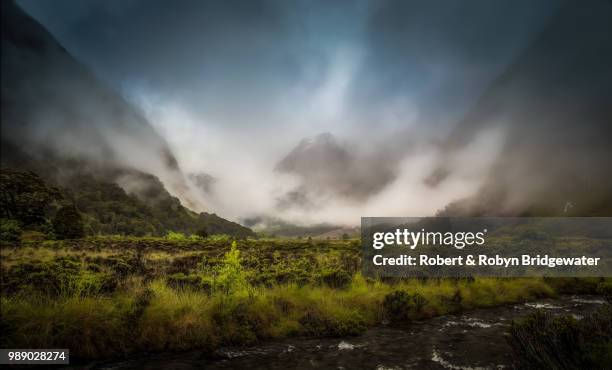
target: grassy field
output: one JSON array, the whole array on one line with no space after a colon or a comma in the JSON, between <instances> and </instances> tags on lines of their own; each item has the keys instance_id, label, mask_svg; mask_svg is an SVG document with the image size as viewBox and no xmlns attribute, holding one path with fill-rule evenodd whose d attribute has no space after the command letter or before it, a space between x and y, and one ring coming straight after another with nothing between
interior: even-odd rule
<instances>
[{"instance_id":1,"label":"grassy field","mask_svg":"<svg viewBox=\"0 0 612 370\"><path fill-rule=\"evenodd\" d=\"M292 336L334 336L355 335L384 321L405 322L480 307L499 305L569 292L593 293L609 282L598 279L553 279L527 278L505 279L484 278L466 279L428 279L386 280L365 278L360 273L360 248L358 240L252 239L233 241L228 237L186 238L178 234L163 238L101 237L67 241L27 241L17 245L3 245L1 252L2 284L1 326L3 348L70 348L72 356L84 359L106 358L141 351L172 351L198 348L212 351L221 346L249 344L257 341Z\"/></svg>"}]
</instances>

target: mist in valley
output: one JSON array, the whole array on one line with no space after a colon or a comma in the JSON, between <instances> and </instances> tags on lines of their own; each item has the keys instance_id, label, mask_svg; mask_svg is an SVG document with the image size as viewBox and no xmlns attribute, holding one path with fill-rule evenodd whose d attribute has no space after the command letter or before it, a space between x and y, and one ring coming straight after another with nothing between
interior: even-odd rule
<instances>
[{"instance_id":1,"label":"mist in valley","mask_svg":"<svg viewBox=\"0 0 612 370\"><path fill-rule=\"evenodd\" d=\"M610 72L610 24L612 3L596 0L591 11L575 12L575 5L558 1L491 3L483 0L460 4L446 2L360 1L344 3L260 1L238 2L183 2L175 4L154 1L54 3L21 0L17 4L43 24L68 52L94 72L81 76L66 64L60 50L45 61L50 72L32 79L53 89L57 101L73 103L78 112L69 114L38 95L31 98L27 107L29 124L6 135L70 158L87 158L103 166L107 161L155 175L190 208L263 227L277 219L304 225L325 223L351 226L359 224L361 216L428 216L438 212L493 215L556 214L570 201L584 214L606 212L610 195L604 189L610 179ZM140 177L124 173L113 179L129 193L143 192ZM121 99L108 98L105 91L92 98L91 85L83 80L93 79L119 93ZM15 91L28 83L21 80L10 87ZM584 183L589 185L589 199L584 198ZM22 59L5 61L21 67Z\"/></svg>"}]
</instances>

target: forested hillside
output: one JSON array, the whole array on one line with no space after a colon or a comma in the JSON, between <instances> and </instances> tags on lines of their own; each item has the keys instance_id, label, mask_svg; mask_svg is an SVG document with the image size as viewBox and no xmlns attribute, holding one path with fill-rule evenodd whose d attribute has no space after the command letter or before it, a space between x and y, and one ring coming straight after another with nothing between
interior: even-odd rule
<instances>
[{"instance_id":1,"label":"forested hillside","mask_svg":"<svg viewBox=\"0 0 612 370\"><path fill-rule=\"evenodd\" d=\"M92 176L82 176L74 177L68 186L51 186L35 173L10 170L1 170L0 175L0 206L2 213L3 232L10 227L37 232L58 238L67 236L57 230L65 211L60 210L75 208L81 216L70 222L80 223L81 235L66 235L70 237L104 234L109 235L158 236L164 235L171 231L204 236L216 234L227 234L239 237L254 236L251 230L238 224L227 221L214 214L202 213L198 214L182 206L179 200L168 193L158 179L151 179L152 186L148 191L151 198L147 201L134 195L129 195L116 184L97 180Z\"/></svg>"},{"instance_id":2,"label":"forested hillside","mask_svg":"<svg viewBox=\"0 0 612 370\"><path fill-rule=\"evenodd\" d=\"M25 228L60 237L53 223L58 214L82 221L82 227L67 233L72 236L101 234L142 235L164 235L169 232L180 232L188 234L229 234L240 237L254 235L251 230L212 214L191 211L205 208L193 194L169 146L138 110L132 106L120 95L99 81L97 77L60 45L47 30L23 11L12 1L2 1L2 83L1 126L2 208L3 229Z\"/></svg>"}]
</instances>

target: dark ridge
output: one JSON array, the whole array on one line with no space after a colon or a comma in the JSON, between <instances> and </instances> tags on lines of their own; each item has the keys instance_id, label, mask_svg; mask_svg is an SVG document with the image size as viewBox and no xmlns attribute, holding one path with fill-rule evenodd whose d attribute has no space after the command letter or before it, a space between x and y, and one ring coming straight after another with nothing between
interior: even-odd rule
<instances>
[{"instance_id":1,"label":"dark ridge","mask_svg":"<svg viewBox=\"0 0 612 370\"><path fill-rule=\"evenodd\" d=\"M446 157L451 158L455 152L467 146L477 134L488 128L501 127L506 133L505 146L486 183L477 196L457 203L450 207L455 213L517 215L612 215L612 195L609 188L612 181L612 72L612 3L596 0L583 3L567 1L552 18L542 32L527 49L485 92L480 100L458 125L446 143ZM430 186L435 186L453 172L443 159L427 181Z\"/></svg>"}]
</instances>

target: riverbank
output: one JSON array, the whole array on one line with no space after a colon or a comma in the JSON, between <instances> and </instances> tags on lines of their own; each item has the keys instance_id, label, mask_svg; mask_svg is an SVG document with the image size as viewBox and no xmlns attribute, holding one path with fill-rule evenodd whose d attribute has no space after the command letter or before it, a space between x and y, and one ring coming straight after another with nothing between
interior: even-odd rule
<instances>
[{"instance_id":1,"label":"riverbank","mask_svg":"<svg viewBox=\"0 0 612 370\"><path fill-rule=\"evenodd\" d=\"M354 241L245 240L234 244L227 240L174 241L160 240L159 248L153 240L106 238L65 243L39 242L2 250L2 348L70 348L72 360L80 361L126 357L134 353L183 351L197 349L209 354L227 346L246 345L301 336L317 338L359 335L384 322L399 324L481 308L492 307L548 297L555 297L562 293L593 293L607 283L602 279L545 279L535 278L503 279L499 278L383 280L365 278L359 272L359 248Z\"/></svg>"},{"instance_id":2,"label":"riverbank","mask_svg":"<svg viewBox=\"0 0 612 370\"><path fill-rule=\"evenodd\" d=\"M358 336L335 338L293 338L245 347L224 347L211 354L200 351L192 351L181 353L165 353L140 356L117 362L88 363L88 369L105 370L125 370L141 368L154 369L195 369L199 368L216 369L288 369L337 368L396 369L414 368L439 369L483 369L512 368L515 360L507 339L510 334L512 322L541 310L558 317L569 315L580 320L596 311L607 303L598 296L564 296L549 298L491 308L472 310L461 314L440 316L432 319L414 321L400 326L394 324L380 325L370 329Z\"/></svg>"}]
</instances>

